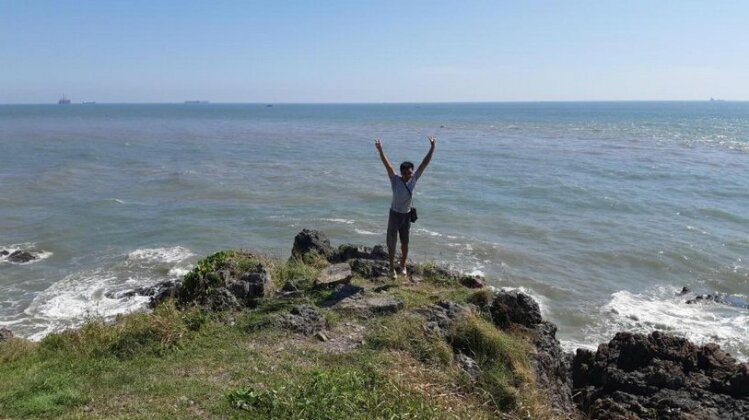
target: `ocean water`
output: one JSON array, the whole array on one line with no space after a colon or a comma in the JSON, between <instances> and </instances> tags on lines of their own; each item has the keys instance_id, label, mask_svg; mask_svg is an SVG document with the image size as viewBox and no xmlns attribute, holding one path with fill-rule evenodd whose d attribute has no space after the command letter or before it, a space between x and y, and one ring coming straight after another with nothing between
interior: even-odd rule
<instances>
[{"instance_id":1,"label":"ocean water","mask_svg":"<svg viewBox=\"0 0 749 420\"><path fill-rule=\"evenodd\" d=\"M416 188L415 201L421 217L413 229L411 256L417 261L434 260L485 275L494 287L523 289L537 298L546 317L559 325L559 338L567 349L596 346L620 330L675 332L698 342L716 341L743 360L749 358L749 260L749 103L715 102L302 105L54 105L0 106L0 248L38 250L43 258L30 264L13 264L0 258L0 324L35 340L53 331L80 324L88 316L107 316L143 308L144 298L119 298L117 292L181 276L202 256L224 248L249 248L280 257L288 256L295 233L306 227L324 230L334 243L383 244L390 196L389 184L372 142L380 136L390 160L419 162L428 149L427 134L439 137L434 159ZM723 293L733 304L705 303L686 305L687 296L676 296L684 285L699 293Z\"/></svg>"}]
</instances>

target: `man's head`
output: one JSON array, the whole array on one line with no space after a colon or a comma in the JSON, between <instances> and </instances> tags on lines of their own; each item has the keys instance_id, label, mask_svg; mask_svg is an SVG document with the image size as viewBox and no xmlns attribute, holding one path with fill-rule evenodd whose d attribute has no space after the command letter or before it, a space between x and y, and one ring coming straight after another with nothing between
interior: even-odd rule
<instances>
[{"instance_id":1,"label":"man's head","mask_svg":"<svg viewBox=\"0 0 749 420\"><path fill-rule=\"evenodd\" d=\"M412 162L408 161L404 161L400 166L401 177L406 181L410 179L413 174L414 169L414 165Z\"/></svg>"}]
</instances>

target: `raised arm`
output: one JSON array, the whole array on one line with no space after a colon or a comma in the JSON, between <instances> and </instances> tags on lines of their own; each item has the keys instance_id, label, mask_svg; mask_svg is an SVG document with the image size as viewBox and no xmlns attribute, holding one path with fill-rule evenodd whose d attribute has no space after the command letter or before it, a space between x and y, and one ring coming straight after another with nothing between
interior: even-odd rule
<instances>
[{"instance_id":1,"label":"raised arm","mask_svg":"<svg viewBox=\"0 0 749 420\"><path fill-rule=\"evenodd\" d=\"M419 166L417 170L418 176L420 177L430 162L435 149L436 139L434 136L429 136L428 139L430 143L430 149Z\"/></svg>"},{"instance_id":2,"label":"raised arm","mask_svg":"<svg viewBox=\"0 0 749 420\"><path fill-rule=\"evenodd\" d=\"M381 140L379 138L375 140L375 146L379 153L380 158L384 165L387 171L389 178L392 178L395 173L392 164L384 153L382 146Z\"/></svg>"}]
</instances>

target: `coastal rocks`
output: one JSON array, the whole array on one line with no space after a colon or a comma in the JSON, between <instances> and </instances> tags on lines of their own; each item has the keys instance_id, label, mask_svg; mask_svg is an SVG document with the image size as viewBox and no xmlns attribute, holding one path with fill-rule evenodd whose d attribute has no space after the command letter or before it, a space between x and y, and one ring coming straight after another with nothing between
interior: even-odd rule
<instances>
[{"instance_id":1,"label":"coastal rocks","mask_svg":"<svg viewBox=\"0 0 749 420\"><path fill-rule=\"evenodd\" d=\"M308 305L297 305L291 308L289 313L281 315L278 320L280 326L287 329L309 336L320 334L323 330L327 328L327 321L315 307Z\"/></svg>"},{"instance_id":2,"label":"coastal rocks","mask_svg":"<svg viewBox=\"0 0 749 420\"><path fill-rule=\"evenodd\" d=\"M358 292L342 299L332 305L333 308L343 312L350 313L365 318L375 316L395 313L401 310L404 306L402 301L393 297L372 295L371 293L364 290Z\"/></svg>"},{"instance_id":3,"label":"coastal rocks","mask_svg":"<svg viewBox=\"0 0 749 420\"><path fill-rule=\"evenodd\" d=\"M10 340L14 337L14 333L9 329L3 327L1 328L0 329L0 343Z\"/></svg>"},{"instance_id":4,"label":"coastal rocks","mask_svg":"<svg viewBox=\"0 0 749 420\"><path fill-rule=\"evenodd\" d=\"M200 261L195 269L185 276L182 285L177 291L178 303L183 304L193 303L214 308L229 308L235 306L234 302L244 306L254 306L260 299L270 296L273 290L270 270L263 259L245 251L222 251Z\"/></svg>"},{"instance_id":5,"label":"coastal rocks","mask_svg":"<svg viewBox=\"0 0 749 420\"><path fill-rule=\"evenodd\" d=\"M36 260L38 257L34 254L30 252L21 250L17 250L9 254L8 251L4 251L8 261L14 263L27 263Z\"/></svg>"},{"instance_id":6,"label":"coastal rocks","mask_svg":"<svg viewBox=\"0 0 749 420\"><path fill-rule=\"evenodd\" d=\"M362 293L366 290L362 287L348 284L337 285L334 291L321 305L323 307L330 307L334 306L341 301Z\"/></svg>"},{"instance_id":7,"label":"coastal rocks","mask_svg":"<svg viewBox=\"0 0 749 420\"><path fill-rule=\"evenodd\" d=\"M455 354L455 362L472 380L476 380L480 376L481 372L480 366L478 364L474 359L462 353L459 352Z\"/></svg>"},{"instance_id":8,"label":"coastal rocks","mask_svg":"<svg viewBox=\"0 0 749 420\"><path fill-rule=\"evenodd\" d=\"M493 322L501 329L508 329L513 324L532 329L542 321L540 309L536 301L526 294L516 291L501 291L495 295L490 311L492 315Z\"/></svg>"},{"instance_id":9,"label":"coastal rocks","mask_svg":"<svg viewBox=\"0 0 749 420\"><path fill-rule=\"evenodd\" d=\"M471 306L457 303L450 301L442 301L417 311L426 318L426 322L424 326L425 331L435 332L446 338L449 327L453 321L469 315L472 311Z\"/></svg>"},{"instance_id":10,"label":"coastal rocks","mask_svg":"<svg viewBox=\"0 0 749 420\"><path fill-rule=\"evenodd\" d=\"M374 260L387 261L389 257L386 249L381 245L377 245L373 247L369 247L360 245L348 244L344 244L339 246L337 250L328 258L331 263L336 263L345 262L354 259L359 259Z\"/></svg>"},{"instance_id":11,"label":"coastal rocks","mask_svg":"<svg viewBox=\"0 0 749 420\"><path fill-rule=\"evenodd\" d=\"M459 281L462 286L469 288L479 289L484 287L484 282L482 277L477 275L466 275L460 277Z\"/></svg>"},{"instance_id":12,"label":"coastal rocks","mask_svg":"<svg viewBox=\"0 0 749 420\"><path fill-rule=\"evenodd\" d=\"M572 397L571 382L569 376L571 360L564 352L555 336L557 329L555 325L542 319L539 306L535 300L527 294L516 291L500 291L495 294L490 309L493 322L500 329L506 330L516 328L520 328L530 332L533 344L533 349L529 356L535 374L538 387L545 393L553 411L557 415L561 417L576 417L578 413Z\"/></svg>"},{"instance_id":13,"label":"coastal rocks","mask_svg":"<svg viewBox=\"0 0 749 420\"><path fill-rule=\"evenodd\" d=\"M749 309L749 301L745 297L719 293L715 293L711 294L700 294L691 299L685 301L686 304L711 303L716 303L743 309Z\"/></svg>"},{"instance_id":14,"label":"coastal rocks","mask_svg":"<svg viewBox=\"0 0 749 420\"><path fill-rule=\"evenodd\" d=\"M666 419L693 418L706 419L740 419L749 418L749 367L745 364L739 364L716 344L697 346L685 339L656 331L646 336L641 334L619 333L607 344L601 344L595 353L579 348L573 360L572 373L574 390L578 404L595 419L624 419L634 412L639 418Z\"/></svg>"},{"instance_id":15,"label":"coastal rocks","mask_svg":"<svg viewBox=\"0 0 749 420\"><path fill-rule=\"evenodd\" d=\"M389 265L388 261L363 259L355 259L349 262L352 271L363 278L373 279L386 278L389 273Z\"/></svg>"},{"instance_id":16,"label":"coastal rocks","mask_svg":"<svg viewBox=\"0 0 749 420\"><path fill-rule=\"evenodd\" d=\"M295 236L292 252L292 258L303 259L305 255L311 252L323 257L327 258L333 255L334 251L327 236L323 233L315 230L308 229L304 229Z\"/></svg>"},{"instance_id":17,"label":"coastal rocks","mask_svg":"<svg viewBox=\"0 0 749 420\"><path fill-rule=\"evenodd\" d=\"M346 263L339 263L327 267L322 270L316 279L314 284L315 288L332 288L340 284L345 284L350 282L352 277L352 270L350 265Z\"/></svg>"}]
</instances>

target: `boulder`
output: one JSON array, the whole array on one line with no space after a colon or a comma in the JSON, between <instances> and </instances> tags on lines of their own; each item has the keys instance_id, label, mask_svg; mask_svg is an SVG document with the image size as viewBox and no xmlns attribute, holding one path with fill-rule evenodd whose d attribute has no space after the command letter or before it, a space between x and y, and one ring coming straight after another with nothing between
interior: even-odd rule
<instances>
[{"instance_id":1,"label":"boulder","mask_svg":"<svg viewBox=\"0 0 749 420\"><path fill-rule=\"evenodd\" d=\"M578 349L572 364L573 391L582 410L591 413L591 418L604 419L626 418L623 413L635 413L641 418L679 419L684 418L707 419L740 419L749 418L749 383L746 378L749 368L746 364L739 364L716 344L711 343L704 346L697 346L683 338L656 331L648 335L628 333L618 333L609 343L600 345L596 352Z\"/></svg>"},{"instance_id":2,"label":"boulder","mask_svg":"<svg viewBox=\"0 0 749 420\"><path fill-rule=\"evenodd\" d=\"M292 258L302 259L304 255L310 252L313 252L325 258L332 256L334 251L327 236L323 233L315 230L304 229L296 235L292 250Z\"/></svg>"},{"instance_id":3,"label":"boulder","mask_svg":"<svg viewBox=\"0 0 749 420\"><path fill-rule=\"evenodd\" d=\"M319 333L327 327L327 321L314 306L307 305L297 305L291 308L289 313L279 316L279 324L284 328L309 336L315 335Z\"/></svg>"},{"instance_id":4,"label":"boulder","mask_svg":"<svg viewBox=\"0 0 749 420\"><path fill-rule=\"evenodd\" d=\"M482 277L477 275L465 275L460 277L459 281L462 286L469 288L473 288L478 289L484 287L484 281Z\"/></svg>"},{"instance_id":5,"label":"boulder","mask_svg":"<svg viewBox=\"0 0 749 420\"><path fill-rule=\"evenodd\" d=\"M322 270L315 281L315 288L332 288L340 284L346 284L350 282L352 277L352 269L348 263L339 263L327 267Z\"/></svg>"},{"instance_id":6,"label":"boulder","mask_svg":"<svg viewBox=\"0 0 749 420\"><path fill-rule=\"evenodd\" d=\"M361 258L350 261L351 271L364 278L369 279L387 278L389 274L389 265L388 261L377 260L361 259Z\"/></svg>"},{"instance_id":7,"label":"boulder","mask_svg":"<svg viewBox=\"0 0 749 420\"><path fill-rule=\"evenodd\" d=\"M365 318L378 315L392 314L399 311L404 307L403 302L396 298L383 296L372 296L365 293L360 293L344 299L335 304L333 308L343 311L352 313Z\"/></svg>"},{"instance_id":8,"label":"boulder","mask_svg":"<svg viewBox=\"0 0 749 420\"><path fill-rule=\"evenodd\" d=\"M531 297L524 293L516 291L502 291L496 294L490 310L494 324L503 329L507 329L513 324L532 329L542 321L539 305Z\"/></svg>"},{"instance_id":9,"label":"boulder","mask_svg":"<svg viewBox=\"0 0 749 420\"><path fill-rule=\"evenodd\" d=\"M0 327L0 343L7 341L13 338L14 337L14 333L9 329L2 327Z\"/></svg>"},{"instance_id":10,"label":"boulder","mask_svg":"<svg viewBox=\"0 0 749 420\"><path fill-rule=\"evenodd\" d=\"M0 250L0 256L5 256L9 255L9 251L5 250Z\"/></svg>"},{"instance_id":11,"label":"boulder","mask_svg":"<svg viewBox=\"0 0 749 420\"><path fill-rule=\"evenodd\" d=\"M331 263L336 263L345 262L354 259L362 259L388 261L388 251L381 245L377 245L373 247L369 247L361 245L348 244L344 244L339 246L337 250L328 258Z\"/></svg>"},{"instance_id":12,"label":"boulder","mask_svg":"<svg viewBox=\"0 0 749 420\"><path fill-rule=\"evenodd\" d=\"M251 304L256 300L260 298L267 297L270 293L272 286L272 281L270 271L264 264L258 264L247 271L239 275L239 278L231 274L224 273L223 277L227 287L238 300L247 304Z\"/></svg>"},{"instance_id":13,"label":"boulder","mask_svg":"<svg viewBox=\"0 0 749 420\"><path fill-rule=\"evenodd\" d=\"M27 251L18 250L8 255L7 260L14 263L24 263L32 261L37 259L37 256Z\"/></svg>"}]
</instances>

